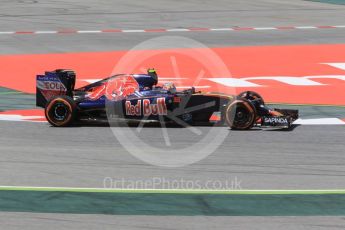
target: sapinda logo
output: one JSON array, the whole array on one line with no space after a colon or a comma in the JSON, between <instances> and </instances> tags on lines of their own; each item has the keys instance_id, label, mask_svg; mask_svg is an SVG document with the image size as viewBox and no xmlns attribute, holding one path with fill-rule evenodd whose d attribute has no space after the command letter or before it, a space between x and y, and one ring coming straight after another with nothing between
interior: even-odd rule
<instances>
[{"instance_id":1,"label":"sapinda logo","mask_svg":"<svg viewBox=\"0 0 345 230\"><path fill-rule=\"evenodd\" d=\"M265 119L265 123L286 123L289 121L285 118L281 117L266 117Z\"/></svg>"},{"instance_id":2,"label":"sapinda logo","mask_svg":"<svg viewBox=\"0 0 345 230\"><path fill-rule=\"evenodd\" d=\"M165 98L157 98L157 103L152 105L149 99L138 100L136 104L134 105L131 104L131 101L126 101L125 103L126 115L133 116L138 116L145 115L143 116L158 115L167 115L167 109L165 101Z\"/></svg>"}]
</instances>

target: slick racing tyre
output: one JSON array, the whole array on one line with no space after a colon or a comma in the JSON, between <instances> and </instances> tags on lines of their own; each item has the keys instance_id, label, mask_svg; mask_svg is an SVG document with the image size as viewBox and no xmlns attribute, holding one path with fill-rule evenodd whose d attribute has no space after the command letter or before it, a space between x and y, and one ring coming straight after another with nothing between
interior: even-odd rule
<instances>
[{"instance_id":1,"label":"slick racing tyre","mask_svg":"<svg viewBox=\"0 0 345 230\"><path fill-rule=\"evenodd\" d=\"M259 103L264 105L265 104L264 101L263 97L259 94L253 91L245 91L241 93L238 96L238 97L248 99L246 100L252 101L254 100L257 101L261 102Z\"/></svg>"},{"instance_id":2,"label":"slick racing tyre","mask_svg":"<svg viewBox=\"0 0 345 230\"><path fill-rule=\"evenodd\" d=\"M231 129L238 130L246 130L252 128L255 122L257 116L255 107L253 106L251 102L246 99L242 98L237 98L229 104L225 111L225 118L226 122Z\"/></svg>"},{"instance_id":3,"label":"slick racing tyre","mask_svg":"<svg viewBox=\"0 0 345 230\"><path fill-rule=\"evenodd\" d=\"M45 109L45 115L48 122L52 125L56 127L63 127L71 125L75 119L76 115L76 105L72 98L71 98L67 96L56 96L58 97L53 97L47 104L46 108Z\"/></svg>"}]
</instances>

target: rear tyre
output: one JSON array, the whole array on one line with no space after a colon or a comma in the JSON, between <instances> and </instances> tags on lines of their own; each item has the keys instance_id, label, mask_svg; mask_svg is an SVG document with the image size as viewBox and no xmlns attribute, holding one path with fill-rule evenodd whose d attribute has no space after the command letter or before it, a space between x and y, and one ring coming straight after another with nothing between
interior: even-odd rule
<instances>
[{"instance_id":1,"label":"rear tyre","mask_svg":"<svg viewBox=\"0 0 345 230\"><path fill-rule=\"evenodd\" d=\"M52 125L56 127L62 127L69 126L75 121L76 115L76 109L77 111L76 105L72 98L71 98L67 96L59 96L52 98L47 104L47 105L45 109L45 115L48 122Z\"/></svg>"},{"instance_id":2,"label":"rear tyre","mask_svg":"<svg viewBox=\"0 0 345 230\"><path fill-rule=\"evenodd\" d=\"M228 125L231 129L238 130L246 130L252 128L255 122L257 116L255 108L250 101L247 100L243 98L238 98L229 104L225 111L225 120Z\"/></svg>"}]
</instances>

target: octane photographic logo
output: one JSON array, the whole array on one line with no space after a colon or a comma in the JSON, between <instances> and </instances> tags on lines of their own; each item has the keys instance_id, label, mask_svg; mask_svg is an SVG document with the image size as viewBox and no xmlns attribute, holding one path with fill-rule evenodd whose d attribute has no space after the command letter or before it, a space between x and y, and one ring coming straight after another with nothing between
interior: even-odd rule
<instances>
[{"instance_id":1,"label":"octane photographic logo","mask_svg":"<svg viewBox=\"0 0 345 230\"><path fill-rule=\"evenodd\" d=\"M137 126L130 126L122 120L117 118L114 108L114 104L109 101L106 105L107 114L111 130L116 138L127 151L137 158L152 165L170 167L179 167L191 164L199 161L205 158L214 152L224 141L229 134L229 127L209 126L205 127L191 126L187 122L188 116L194 111L212 106L207 103L196 106L188 107L188 114L183 108L181 113L166 113L165 108L165 98L163 97L153 101L142 99L132 103L128 101L124 101L124 113L128 115L144 115ZM148 68L156 68L158 75L158 86L163 83L170 82L174 83L179 91L195 86L197 92L208 88L202 85L203 78L231 76L230 72L227 67L218 55L213 51L197 41L188 38L177 36L161 36L146 41L139 44L129 51L119 60L115 64L112 75L121 73L125 74L146 73ZM157 126L147 125L149 114L157 114L159 123ZM170 126L164 122L165 117L179 126ZM110 81L107 85L107 92L110 92L114 87ZM235 94L234 88L228 89L226 93ZM173 49L164 47L180 47L184 49ZM140 95L137 91L133 93ZM186 103L182 106L186 107Z\"/></svg>"}]
</instances>

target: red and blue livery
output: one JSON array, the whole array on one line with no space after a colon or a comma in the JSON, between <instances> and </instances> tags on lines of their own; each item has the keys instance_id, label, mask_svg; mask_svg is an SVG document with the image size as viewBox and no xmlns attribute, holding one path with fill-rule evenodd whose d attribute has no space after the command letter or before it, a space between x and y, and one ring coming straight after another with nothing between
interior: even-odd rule
<instances>
[{"instance_id":1,"label":"red and blue livery","mask_svg":"<svg viewBox=\"0 0 345 230\"><path fill-rule=\"evenodd\" d=\"M179 92L172 82L158 86L158 75L154 69L149 69L147 74L118 74L77 89L75 89L76 73L71 70L60 69L53 71L49 71L42 75L36 75L36 102L37 106L45 108L45 115L50 125L58 127L68 126L78 123L94 121L109 121L110 119L140 122L142 121L172 123L182 126L195 125L216 122L211 118L216 117L217 124L226 124L232 129L243 130L252 128L253 126L283 128L290 128L294 120L298 118L298 110L272 109L266 106L262 97L257 93L250 91L246 91L238 95L229 95L221 93L197 92L194 87Z\"/></svg>"}]
</instances>

